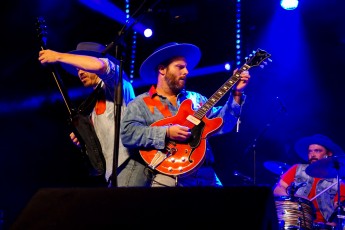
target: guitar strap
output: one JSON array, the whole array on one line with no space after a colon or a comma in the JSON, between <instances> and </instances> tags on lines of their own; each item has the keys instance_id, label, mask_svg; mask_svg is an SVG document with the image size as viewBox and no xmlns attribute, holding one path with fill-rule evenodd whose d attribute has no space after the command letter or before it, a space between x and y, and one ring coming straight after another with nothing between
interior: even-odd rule
<instances>
[{"instance_id":1,"label":"guitar strap","mask_svg":"<svg viewBox=\"0 0 345 230\"><path fill-rule=\"evenodd\" d=\"M163 104L159 98L158 94L153 97L149 96L143 98L144 101L148 107L152 114L154 114L154 107L155 107L161 112L164 117L168 117L172 116L172 115L168 107L168 105L163 105Z\"/></svg>"}]
</instances>

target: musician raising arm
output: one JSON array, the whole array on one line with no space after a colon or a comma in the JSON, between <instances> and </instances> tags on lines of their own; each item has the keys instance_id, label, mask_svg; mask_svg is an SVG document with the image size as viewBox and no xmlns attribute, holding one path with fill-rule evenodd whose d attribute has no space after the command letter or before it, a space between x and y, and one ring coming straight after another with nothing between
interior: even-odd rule
<instances>
[{"instance_id":1,"label":"musician raising arm","mask_svg":"<svg viewBox=\"0 0 345 230\"><path fill-rule=\"evenodd\" d=\"M82 42L77 45L77 49L68 53L63 53L50 50L43 50L39 52L39 60L42 64L53 63L60 63L65 70L74 76L78 76L85 87L91 87L99 92L96 105L90 109L88 116L90 117L101 146L105 162L105 185L111 187L112 185L109 179L112 174L114 149L114 129L115 125L114 112L114 90L119 74L119 62L112 56L108 54L104 55L101 52L105 50L105 46L92 42ZM129 152L122 144L119 139L118 164L119 166L117 174L117 186L121 187L138 186L145 186L147 178L143 176L144 165L141 163L133 158L129 158ZM121 109L121 115L122 115L129 101L135 97L134 90L123 71L123 103ZM74 132L69 135L76 145L80 144Z\"/></svg>"},{"instance_id":2,"label":"musician raising arm","mask_svg":"<svg viewBox=\"0 0 345 230\"><path fill-rule=\"evenodd\" d=\"M199 93L185 90L185 86L189 71L197 65L201 57L201 53L198 47L192 44L180 43L168 43L158 48L143 62L140 68L141 78L152 83L156 82L148 91L138 96L129 103L122 120L121 127L121 133L122 143L135 154L139 154L149 166L147 175L152 175L151 187L170 186L223 186L212 167L214 158L210 148L203 137L208 134L219 134L232 131L238 119L245 96L243 92L250 78L248 71L242 71L238 80L232 89L229 98L224 106L212 107L207 114L208 119L219 117L215 120L202 119L203 116L194 115L192 109L196 111L207 102L207 98ZM164 158L170 153L171 157Z\"/></svg>"}]
</instances>

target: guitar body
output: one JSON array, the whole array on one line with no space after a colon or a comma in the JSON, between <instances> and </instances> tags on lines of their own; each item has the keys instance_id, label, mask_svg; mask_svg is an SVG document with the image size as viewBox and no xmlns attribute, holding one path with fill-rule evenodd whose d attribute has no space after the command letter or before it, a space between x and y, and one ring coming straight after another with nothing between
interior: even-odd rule
<instances>
[{"instance_id":1,"label":"guitar body","mask_svg":"<svg viewBox=\"0 0 345 230\"><path fill-rule=\"evenodd\" d=\"M192 115L196 112L192 108L192 102L189 98L182 102L176 115L171 117L165 118L151 124L151 126L165 126L177 124L189 127L192 133L192 137L185 142L169 141L166 146L165 150L148 149L140 150L141 156L150 167L164 174L172 176L186 176L194 172L201 166L205 159L206 147L206 139L208 135L213 133L219 129L223 123L223 119L219 117L208 119L205 115L200 121Z\"/></svg>"}]
</instances>

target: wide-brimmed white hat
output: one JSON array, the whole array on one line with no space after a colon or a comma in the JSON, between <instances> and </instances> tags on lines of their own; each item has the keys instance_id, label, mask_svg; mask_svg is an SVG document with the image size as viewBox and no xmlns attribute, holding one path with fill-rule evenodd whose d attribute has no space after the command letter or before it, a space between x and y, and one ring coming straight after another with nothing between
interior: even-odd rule
<instances>
[{"instance_id":1,"label":"wide-brimmed white hat","mask_svg":"<svg viewBox=\"0 0 345 230\"><path fill-rule=\"evenodd\" d=\"M117 64L119 63L117 59L107 53L103 55L103 51L107 48L103 45L98 43L92 42L80 42L77 46L76 50L74 50L67 53L93 56L99 58L107 58L113 62L113 63ZM78 72L76 68L74 66L67 64L62 63L61 66L68 72L73 75L78 76Z\"/></svg>"},{"instance_id":2,"label":"wide-brimmed white hat","mask_svg":"<svg viewBox=\"0 0 345 230\"><path fill-rule=\"evenodd\" d=\"M199 48L193 44L172 42L161 46L152 53L142 64L140 68L140 74L141 78L148 82L153 83L157 81L157 69L158 65L166 62L175 57L184 57L187 63L188 70L191 70L197 65L200 60L201 56L201 52Z\"/></svg>"},{"instance_id":3,"label":"wide-brimmed white hat","mask_svg":"<svg viewBox=\"0 0 345 230\"><path fill-rule=\"evenodd\" d=\"M322 146L333 153L333 156L338 155L336 156L342 155L345 153L344 152L340 146L335 143L328 137L324 135L320 134L314 134L316 135L309 136L302 138L296 142L295 146L295 150L300 157L305 160L308 161L308 153L309 145L313 144L317 144Z\"/></svg>"}]
</instances>

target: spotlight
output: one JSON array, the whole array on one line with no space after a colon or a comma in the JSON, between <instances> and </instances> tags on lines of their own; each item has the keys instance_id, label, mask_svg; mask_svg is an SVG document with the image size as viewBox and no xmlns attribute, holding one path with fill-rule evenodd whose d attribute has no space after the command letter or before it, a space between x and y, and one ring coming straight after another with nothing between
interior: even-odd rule
<instances>
[{"instance_id":1,"label":"spotlight","mask_svg":"<svg viewBox=\"0 0 345 230\"><path fill-rule=\"evenodd\" d=\"M94 10L122 24L129 26L133 26L133 30L145 36L144 31L147 27L133 18L127 16L125 12L110 1L108 0L79 0L81 3Z\"/></svg>"},{"instance_id":2,"label":"spotlight","mask_svg":"<svg viewBox=\"0 0 345 230\"><path fill-rule=\"evenodd\" d=\"M299 4L298 0L281 0L280 3L281 7L286 10L295 10L298 6L298 2Z\"/></svg>"},{"instance_id":3,"label":"spotlight","mask_svg":"<svg viewBox=\"0 0 345 230\"><path fill-rule=\"evenodd\" d=\"M148 28L144 30L144 36L148 38L149 37L151 37L153 33L151 29L149 28Z\"/></svg>"},{"instance_id":4,"label":"spotlight","mask_svg":"<svg viewBox=\"0 0 345 230\"><path fill-rule=\"evenodd\" d=\"M224 68L225 66L225 70L229 71L231 68L231 64L229 63L225 63Z\"/></svg>"}]
</instances>

